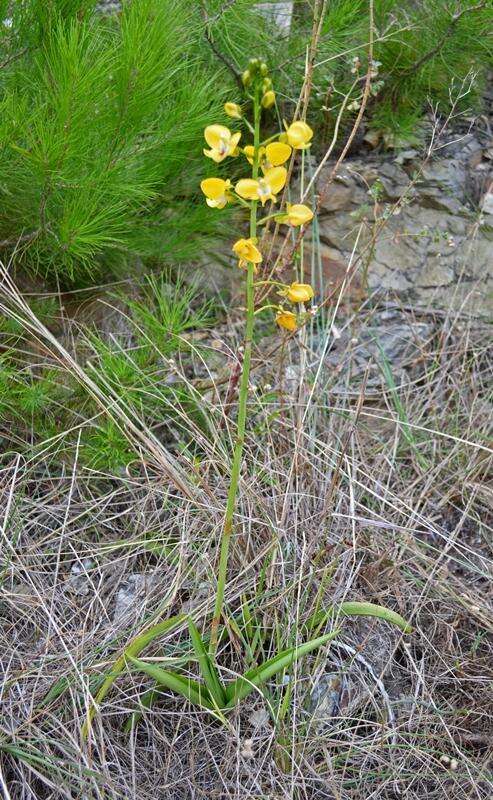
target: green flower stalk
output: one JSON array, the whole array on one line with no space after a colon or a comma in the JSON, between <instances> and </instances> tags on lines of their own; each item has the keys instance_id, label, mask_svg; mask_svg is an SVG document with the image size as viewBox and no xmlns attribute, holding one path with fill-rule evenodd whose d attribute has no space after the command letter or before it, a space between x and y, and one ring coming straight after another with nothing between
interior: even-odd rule
<instances>
[{"instance_id":1,"label":"green flower stalk","mask_svg":"<svg viewBox=\"0 0 493 800\"><path fill-rule=\"evenodd\" d=\"M213 620L211 626L210 653L214 656L217 645L218 629L223 608L230 542L232 533L243 450L246 424L248 395L254 322L254 281L256 266L255 261L246 261L247 274L246 281L246 318L243 360L239 391L237 431L230 482L221 541L216 595ZM258 92L254 98L254 154L252 168L252 180L258 177L258 160L260 137L260 108ZM257 200L252 200L250 210L249 236L251 241L255 241L257 225Z\"/></svg>"},{"instance_id":2,"label":"green flower stalk","mask_svg":"<svg viewBox=\"0 0 493 800\"><path fill-rule=\"evenodd\" d=\"M215 603L211 629L209 653L212 658L217 650L218 634L223 608L231 537L234 529L234 521L244 445L255 311L254 304L255 274L264 257L257 245L257 226L274 216L278 222L293 226L300 226L311 221L313 213L306 205L287 206L282 216L271 215L257 222L259 202L263 208L267 202L275 203L286 183L288 172L284 165L290 158L294 150L309 147L313 133L306 123L299 121L287 126L285 131L261 143L260 136L261 110L270 108L276 100L266 65L257 59L252 59L243 79L246 93L253 104L253 126L246 118L242 107L235 103L226 103L224 107L226 115L242 121L253 135L253 144L247 145L241 150L251 166L251 178L241 178L234 187L230 180L218 177L205 178L200 185L210 208L223 209L228 203L235 202L250 209L249 237L236 240L232 248L238 259L238 266L246 271L246 318L242 368L239 388L237 429L225 515L221 538ZM205 156L217 164L240 153L240 132L232 133L225 125L213 124L205 128L204 135L208 148L203 151ZM276 321L279 326L292 332L297 330L299 323L298 313L279 306L269 306L276 310ZM312 298L314 293L310 286L293 284L300 287L296 292L287 286L283 296L295 306Z\"/></svg>"}]
</instances>

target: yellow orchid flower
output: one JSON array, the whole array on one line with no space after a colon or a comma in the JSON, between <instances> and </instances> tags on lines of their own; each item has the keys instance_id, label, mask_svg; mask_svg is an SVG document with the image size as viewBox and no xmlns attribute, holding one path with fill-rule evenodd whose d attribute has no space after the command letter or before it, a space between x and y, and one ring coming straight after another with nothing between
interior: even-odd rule
<instances>
[{"instance_id":1,"label":"yellow orchid flower","mask_svg":"<svg viewBox=\"0 0 493 800\"><path fill-rule=\"evenodd\" d=\"M200 185L202 191L206 197L207 206L220 209L224 208L230 199L228 192L233 188L230 180L224 180L219 178L211 177L203 180Z\"/></svg>"},{"instance_id":2,"label":"yellow orchid flower","mask_svg":"<svg viewBox=\"0 0 493 800\"><path fill-rule=\"evenodd\" d=\"M292 204L286 203L286 214L280 215L277 221L285 223L295 227L307 224L313 219L313 211L308 206L301 204Z\"/></svg>"},{"instance_id":3,"label":"yellow orchid flower","mask_svg":"<svg viewBox=\"0 0 493 800\"><path fill-rule=\"evenodd\" d=\"M266 109L271 108L275 103L275 92L272 90L267 90L263 96L261 102L262 107Z\"/></svg>"},{"instance_id":4,"label":"yellow orchid flower","mask_svg":"<svg viewBox=\"0 0 493 800\"><path fill-rule=\"evenodd\" d=\"M246 267L248 263L252 263L255 265L261 263L262 259L262 255L256 246L256 240L250 238L246 239L240 239L236 241L232 248L233 251L239 259L238 267Z\"/></svg>"},{"instance_id":5,"label":"yellow orchid flower","mask_svg":"<svg viewBox=\"0 0 493 800\"><path fill-rule=\"evenodd\" d=\"M264 173L273 167L282 165L288 160L292 153L292 149L289 144L278 142L272 142L265 147L263 146L259 147L259 163ZM242 149L249 163L253 165L254 149L254 145L247 145Z\"/></svg>"},{"instance_id":6,"label":"yellow orchid flower","mask_svg":"<svg viewBox=\"0 0 493 800\"><path fill-rule=\"evenodd\" d=\"M214 124L205 128L204 137L211 150L203 149L205 155L217 163L221 162L228 156L234 155L239 141L241 137L241 132L233 133L226 127L218 124Z\"/></svg>"},{"instance_id":7,"label":"yellow orchid flower","mask_svg":"<svg viewBox=\"0 0 493 800\"><path fill-rule=\"evenodd\" d=\"M224 110L226 114L230 117L236 119L241 119L243 115L242 114L242 110L240 105L236 103L230 102L226 102L224 105Z\"/></svg>"},{"instance_id":8,"label":"yellow orchid flower","mask_svg":"<svg viewBox=\"0 0 493 800\"><path fill-rule=\"evenodd\" d=\"M276 323L281 327L289 331L293 332L297 330L298 325L296 316L293 312L287 311L281 308L276 315Z\"/></svg>"},{"instance_id":9,"label":"yellow orchid flower","mask_svg":"<svg viewBox=\"0 0 493 800\"><path fill-rule=\"evenodd\" d=\"M313 135L313 131L306 122L300 120L292 123L288 126L285 122L286 132L285 136L289 145L295 149L305 149L310 146Z\"/></svg>"},{"instance_id":10,"label":"yellow orchid flower","mask_svg":"<svg viewBox=\"0 0 493 800\"><path fill-rule=\"evenodd\" d=\"M266 171L263 178L257 180L251 179L242 179L236 185L235 189L237 194L241 197L248 200L260 200L263 207L269 199L275 202L277 194L281 191L285 184L287 176L287 171L283 166L278 166Z\"/></svg>"},{"instance_id":11,"label":"yellow orchid flower","mask_svg":"<svg viewBox=\"0 0 493 800\"><path fill-rule=\"evenodd\" d=\"M301 283L293 282L283 293L291 303L305 303L312 299L314 295L314 291L311 285Z\"/></svg>"}]
</instances>

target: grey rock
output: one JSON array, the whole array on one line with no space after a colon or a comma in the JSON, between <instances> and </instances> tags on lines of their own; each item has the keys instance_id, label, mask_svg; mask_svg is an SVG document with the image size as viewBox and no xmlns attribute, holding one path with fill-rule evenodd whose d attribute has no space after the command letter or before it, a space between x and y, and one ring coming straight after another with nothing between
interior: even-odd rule
<instances>
[{"instance_id":1,"label":"grey rock","mask_svg":"<svg viewBox=\"0 0 493 800\"><path fill-rule=\"evenodd\" d=\"M351 208L354 191L354 183L340 180L335 180L329 187L326 194L323 199L321 205L322 212L327 212L331 213L337 211ZM323 187L323 178L320 183Z\"/></svg>"},{"instance_id":2,"label":"grey rock","mask_svg":"<svg viewBox=\"0 0 493 800\"><path fill-rule=\"evenodd\" d=\"M373 260L368 271L368 282L371 289L381 289L392 290L402 292L412 288L412 283L410 277L404 270L394 267L389 268L384 264L376 260Z\"/></svg>"},{"instance_id":3,"label":"grey rock","mask_svg":"<svg viewBox=\"0 0 493 800\"><path fill-rule=\"evenodd\" d=\"M123 579L118 590L115 601L115 606L113 614L113 622L117 621L126 616L147 593L153 588L157 581L158 577L152 573L131 573Z\"/></svg>"},{"instance_id":4,"label":"grey rock","mask_svg":"<svg viewBox=\"0 0 493 800\"><path fill-rule=\"evenodd\" d=\"M484 195L481 205L481 209L483 213L493 215L493 184L488 191Z\"/></svg>"},{"instance_id":5,"label":"grey rock","mask_svg":"<svg viewBox=\"0 0 493 800\"><path fill-rule=\"evenodd\" d=\"M419 195L425 192L429 193L428 189L436 189L442 194L447 194L463 202L465 194L466 166L457 159L437 159L431 161L423 167L417 186Z\"/></svg>"},{"instance_id":6,"label":"grey rock","mask_svg":"<svg viewBox=\"0 0 493 800\"><path fill-rule=\"evenodd\" d=\"M461 217L455 217L451 215L446 218L446 223L447 227L451 234L458 236L465 236L467 231L468 225L467 221Z\"/></svg>"},{"instance_id":7,"label":"grey rock","mask_svg":"<svg viewBox=\"0 0 493 800\"><path fill-rule=\"evenodd\" d=\"M467 210L461 202L455 197L451 195L443 193L438 189L431 188L427 189L420 189L419 192L421 205L426 208L430 208L455 214L467 213Z\"/></svg>"},{"instance_id":8,"label":"grey rock","mask_svg":"<svg viewBox=\"0 0 493 800\"><path fill-rule=\"evenodd\" d=\"M256 5L257 10L269 20L273 25L274 30L280 35L289 35L293 13L294 0L285 0L285 1L265 3L260 3Z\"/></svg>"},{"instance_id":9,"label":"grey rock","mask_svg":"<svg viewBox=\"0 0 493 800\"><path fill-rule=\"evenodd\" d=\"M449 264L445 264L438 258L427 261L420 272L417 276L415 282L415 286L427 288L447 286L454 281L455 275L453 267Z\"/></svg>"},{"instance_id":10,"label":"grey rock","mask_svg":"<svg viewBox=\"0 0 493 800\"><path fill-rule=\"evenodd\" d=\"M417 159L419 155L418 151L413 149L406 149L408 150L403 150L398 154L394 160L398 164L403 164L407 162L411 162Z\"/></svg>"},{"instance_id":11,"label":"grey rock","mask_svg":"<svg viewBox=\"0 0 493 800\"><path fill-rule=\"evenodd\" d=\"M357 237L359 225L358 221L349 214L339 214L332 216L321 216L319 223L319 230L321 241L325 244L342 252L350 252L355 244Z\"/></svg>"},{"instance_id":12,"label":"grey rock","mask_svg":"<svg viewBox=\"0 0 493 800\"><path fill-rule=\"evenodd\" d=\"M485 281L489 278L493 278L493 243L487 238L481 235L469 239L463 240L458 246L455 253L458 271L463 267L466 273L473 279L480 279Z\"/></svg>"},{"instance_id":13,"label":"grey rock","mask_svg":"<svg viewBox=\"0 0 493 800\"><path fill-rule=\"evenodd\" d=\"M107 14L117 13L121 11L121 2L118 2L118 0L100 0L96 7L96 11Z\"/></svg>"},{"instance_id":14,"label":"grey rock","mask_svg":"<svg viewBox=\"0 0 493 800\"><path fill-rule=\"evenodd\" d=\"M468 133L458 138L454 137L451 141L443 146L440 151L440 157L449 159L454 157L463 163L469 162L473 155L482 150L482 146L472 133Z\"/></svg>"},{"instance_id":15,"label":"grey rock","mask_svg":"<svg viewBox=\"0 0 493 800\"><path fill-rule=\"evenodd\" d=\"M92 586L89 573L95 566L94 562L91 558L87 557L73 563L71 568L69 577L66 584L66 590L72 594L79 596L87 596L91 590Z\"/></svg>"},{"instance_id":16,"label":"grey rock","mask_svg":"<svg viewBox=\"0 0 493 800\"><path fill-rule=\"evenodd\" d=\"M433 330L432 325L424 322L412 322L400 309L382 311L374 314L370 326L367 321L359 331L343 332L339 339L335 341L332 349L325 358L332 369L335 365L344 372L350 368L355 387L359 387L364 374L367 374L367 387L379 387L384 379L379 366L382 361L382 354L391 366L394 378L397 384L408 381L408 370L412 369L414 376L418 374L418 368L413 362L419 355L427 340L431 337ZM342 392L345 387L341 384L340 388Z\"/></svg>"},{"instance_id":17,"label":"grey rock","mask_svg":"<svg viewBox=\"0 0 493 800\"><path fill-rule=\"evenodd\" d=\"M329 722L332 718L340 715L341 708L347 705L347 699L349 686L347 677L342 671L339 673L332 672L323 674L320 679L316 682L311 692L309 700L309 712L318 728Z\"/></svg>"},{"instance_id":18,"label":"grey rock","mask_svg":"<svg viewBox=\"0 0 493 800\"><path fill-rule=\"evenodd\" d=\"M384 191L384 199L390 201L396 201L400 199L409 192L410 179L407 174L398 164L387 162L380 167L379 174L379 179Z\"/></svg>"},{"instance_id":19,"label":"grey rock","mask_svg":"<svg viewBox=\"0 0 493 800\"><path fill-rule=\"evenodd\" d=\"M493 280L493 196L489 189L489 165L486 161L481 191L471 200L471 176L477 173L483 162L478 163L484 150L474 135L466 134L446 145L424 167L415 186L410 187L411 179L422 162L416 150L403 151L392 161L386 160L382 163L376 155L363 159L355 158L345 164L340 181L333 186L333 194L324 205L319 228L322 246L338 252L341 262L347 261L357 241L357 251L363 255L369 287L374 290L398 292L414 303L422 301L445 307L466 302L468 310L484 309L491 302L491 284ZM401 198L399 213L389 216L375 244L369 248L375 229L375 209L379 219L391 212L393 206ZM379 204L375 207L371 193L371 187L378 178L382 187ZM483 211L478 217L478 206L467 207L470 202L479 204ZM330 171L334 165L327 165L325 169Z\"/></svg>"}]
</instances>

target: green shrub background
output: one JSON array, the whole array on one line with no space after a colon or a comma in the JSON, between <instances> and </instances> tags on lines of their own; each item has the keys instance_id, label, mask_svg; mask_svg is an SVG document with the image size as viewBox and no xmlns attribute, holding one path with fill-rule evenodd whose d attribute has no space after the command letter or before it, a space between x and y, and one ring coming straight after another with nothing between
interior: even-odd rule
<instances>
[{"instance_id":1,"label":"green shrub background","mask_svg":"<svg viewBox=\"0 0 493 800\"><path fill-rule=\"evenodd\" d=\"M128 5L118 18L89 14L89 3L34 0L14 6L11 28L2 27L3 51L13 60L0 74L2 100L0 107L0 187L1 197L0 238L6 242L20 240L19 259L28 267L48 277L67 282L95 279L117 264L136 256L175 261L195 255L202 231L209 228L205 206L190 201L197 189L203 128L221 109L221 89L200 63L196 44L201 31L191 23L187 5L179 0L144 0Z\"/></svg>"}]
</instances>

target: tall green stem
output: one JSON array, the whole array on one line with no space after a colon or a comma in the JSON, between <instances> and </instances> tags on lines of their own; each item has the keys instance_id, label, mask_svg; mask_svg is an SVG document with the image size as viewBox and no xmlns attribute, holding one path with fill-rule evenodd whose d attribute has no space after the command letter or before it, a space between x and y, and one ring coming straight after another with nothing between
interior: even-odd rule
<instances>
[{"instance_id":1,"label":"tall green stem","mask_svg":"<svg viewBox=\"0 0 493 800\"><path fill-rule=\"evenodd\" d=\"M218 630L223 609L230 541L233 530L233 525L242 460L246 422L254 320L254 280L255 264L248 262L246 278L246 321L243 360L239 391L237 433L234 450L230 481L221 540L220 553L214 614L211 627L210 648L210 654L214 656L217 648ZM256 91L254 102L254 153L252 175L254 179L258 177L258 153L260 141L260 105L258 93ZM252 201L250 213L250 237L256 237L257 221L257 201Z\"/></svg>"}]
</instances>

